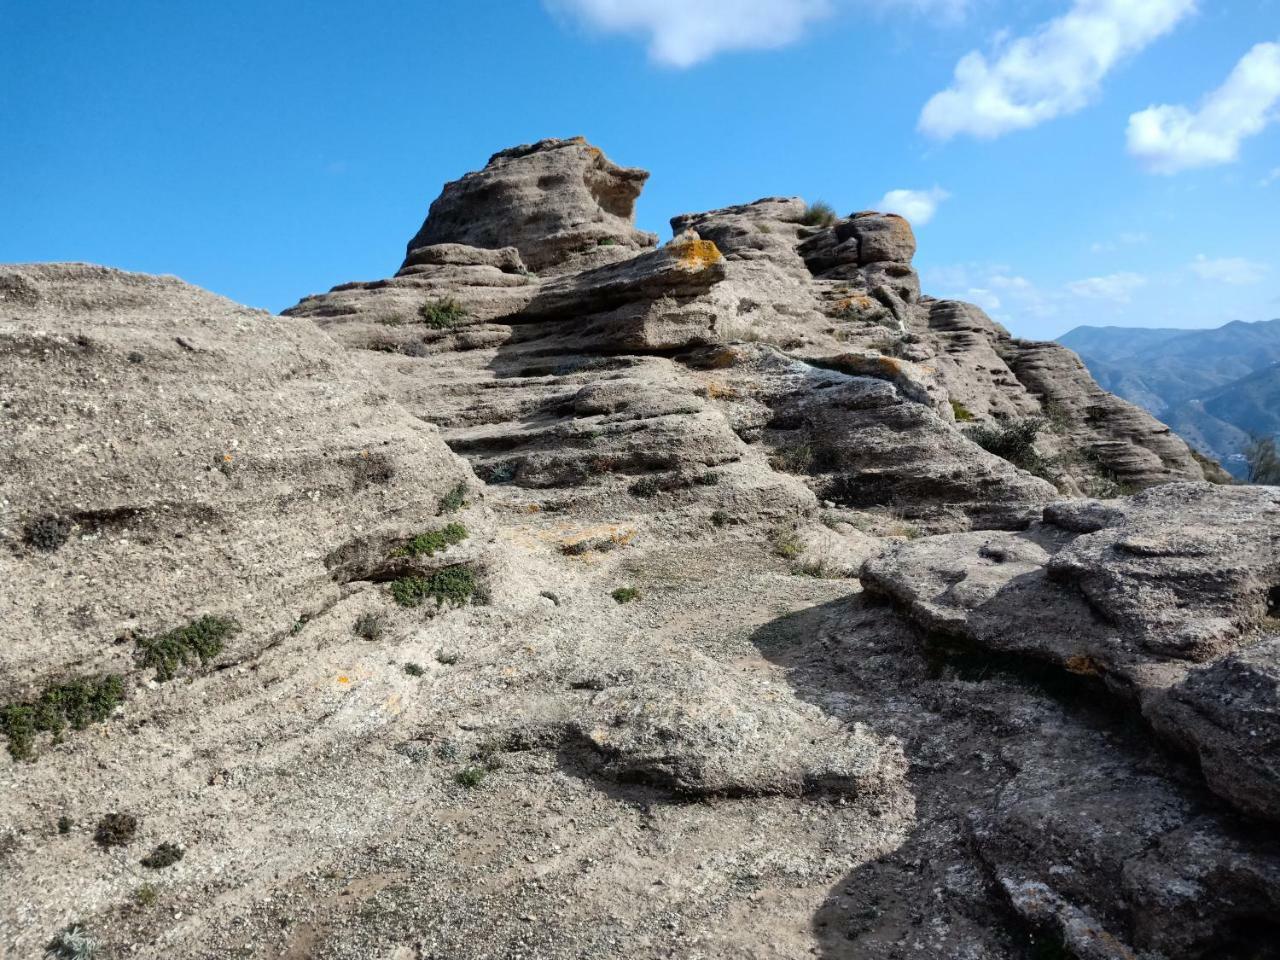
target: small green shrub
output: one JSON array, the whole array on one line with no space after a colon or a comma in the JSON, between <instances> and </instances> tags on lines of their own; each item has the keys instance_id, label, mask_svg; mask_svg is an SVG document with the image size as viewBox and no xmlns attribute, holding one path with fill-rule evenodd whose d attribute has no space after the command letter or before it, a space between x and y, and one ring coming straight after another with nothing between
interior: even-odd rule
<instances>
[{"instance_id":1,"label":"small green shrub","mask_svg":"<svg viewBox=\"0 0 1280 960\"><path fill-rule=\"evenodd\" d=\"M617 603L622 604L632 602L639 599L641 595L640 591L636 587L627 586L617 588L612 592L611 596Z\"/></svg>"},{"instance_id":2,"label":"small green shrub","mask_svg":"<svg viewBox=\"0 0 1280 960\"><path fill-rule=\"evenodd\" d=\"M597 246L612 246L617 245L618 242L616 238L610 237L605 237L598 239Z\"/></svg>"},{"instance_id":3,"label":"small green shrub","mask_svg":"<svg viewBox=\"0 0 1280 960\"><path fill-rule=\"evenodd\" d=\"M55 935L46 946L44 956L46 960L91 960L99 956L97 941L78 923L72 923Z\"/></svg>"},{"instance_id":4,"label":"small green shrub","mask_svg":"<svg viewBox=\"0 0 1280 960\"><path fill-rule=\"evenodd\" d=\"M468 315L466 309L456 301L451 298L445 298L426 302L419 309L419 317L427 326L436 329L449 329L464 323Z\"/></svg>"},{"instance_id":5,"label":"small green shrub","mask_svg":"<svg viewBox=\"0 0 1280 960\"><path fill-rule=\"evenodd\" d=\"M122 813L110 813L103 816L99 821L95 830L95 843L104 848L127 845L132 842L136 834L138 823L137 818L130 814Z\"/></svg>"},{"instance_id":6,"label":"small green shrub","mask_svg":"<svg viewBox=\"0 0 1280 960\"><path fill-rule=\"evenodd\" d=\"M436 661L443 665L455 665L460 662L461 656L455 651L442 649L437 651L435 655Z\"/></svg>"},{"instance_id":7,"label":"small green shrub","mask_svg":"<svg viewBox=\"0 0 1280 960\"><path fill-rule=\"evenodd\" d=\"M155 847L151 853L140 860L141 865L151 869L163 869L176 863L184 857L185 851L178 845L168 842L163 842Z\"/></svg>"},{"instance_id":8,"label":"small green shrub","mask_svg":"<svg viewBox=\"0 0 1280 960\"><path fill-rule=\"evenodd\" d=\"M72 525L70 521L51 515L47 515L34 518L27 523L23 532L23 541L28 545L43 552L55 552L67 542L72 531Z\"/></svg>"},{"instance_id":9,"label":"small green shrub","mask_svg":"<svg viewBox=\"0 0 1280 960\"><path fill-rule=\"evenodd\" d=\"M149 883L145 883L136 889L133 895L133 899L136 905L143 908L148 908L155 905L159 899L159 889L155 884Z\"/></svg>"},{"instance_id":10,"label":"small green shrub","mask_svg":"<svg viewBox=\"0 0 1280 960\"><path fill-rule=\"evenodd\" d=\"M726 526L730 522L731 518L729 513L722 509L717 509L711 513L710 520L713 525L719 528Z\"/></svg>"},{"instance_id":11,"label":"small green shrub","mask_svg":"<svg viewBox=\"0 0 1280 960\"><path fill-rule=\"evenodd\" d=\"M467 488L466 484L460 482L439 500L437 514L442 515L455 512L464 506L466 502Z\"/></svg>"},{"instance_id":12,"label":"small green shrub","mask_svg":"<svg viewBox=\"0 0 1280 960\"><path fill-rule=\"evenodd\" d=\"M434 599L439 607L448 604L462 606L469 602L478 589L475 573L467 566L455 565L441 569L427 576L407 576L391 582L391 594L396 603L405 607L417 607L429 599Z\"/></svg>"},{"instance_id":13,"label":"small green shrub","mask_svg":"<svg viewBox=\"0 0 1280 960\"><path fill-rule=\"evenodd\" d=\"M793 527L788 526L775 529L772 539L773 552L776 556L786 559L796 559L803 551L804 545L798 531Z\"/></svg>"},{"instance_id":14,"label":"small green shrub","mask_svg":"<svg viewBox=\"0 0 1280 960\"><path fill-rule=\"evenodd\" d=\"M385 624L383 616L374 612L366 612L356 619L353 625L353 632L356 636L368 641L378 641L385 635Z\"/></svg>"},{"instance_id":15,"label":"small green shrub","mask_svg":"<svg viewBox=\"0 0 1280 960\"><path fill-rule=\"evenodd\" d=\"M468 538L468 532L463 524L452 522L440 529L419 534L395 549L390 554L391 558L431 556Z\"/></svg>"},{"instance_id":16,"label":"small green shrub","mask_svg":"<svg viewBox=\"0 0 1280 960\"><path fill-rule=\"evenodd\" d=\"M955 400L950 401L956 422L970 422L974 420L974 416L970 410L963 404Z\"/></svg>"},{"instance_id":17,"label":"small green shrub","mask_svg":"<svg viewBox=\"0 0 1280 960\"><path fill-rule=\"evenodd\" d=\"M966 431L966 436L980 447L1037 476L1052 480L1052 465L1035 450L1034 445L1039 433L1045 427L1045 421L1038 418L1028 418L1023 420L976 426Z\"/></svg>"},{"instance_id":18,"label":"small green shrub","mask_svg":"<svg viewBox=\"0 0 1280 960\"><path fill-rule=\"evenodd\" d=\"M425 668L419 664L412 662L404 664L404 673L413 677L420 677L426 674Z\"/></svg>"},{"instance_id":19,"label":"small green shrub","mask_svg":"<svg viewBox=\"0 0 1280 960\"><path fill-rule=\"evenodd\" d=\"M58 818L57 827L59 834L66 835L70 833L74 826L74 822L70 816L63 815Z\"/></svg>"},{"instance_id":20,"label":"small green shrub","mask_svg":"<svg viewBox=\"0 0 1280 960\"><path fill-rule=\"evenodd\" d=\"M831 226L838 218L836 212L832 206L824 201L818 200L807 206L800 222L807 226Z\"/></svg>"},{"instance_id":21,"label":"small green shrub","mask_svg":"<svg viewBox=\"0 0 1280 960\"><path fill-rule=\"evenodd\" d=\"M68 726L75 730L83 730L92 724L104 721L123 700L125 689L123 679L117 674L77 678L47 687L35 701L9 705L0 709L0 731L6 735L8 752L17 760L33 760L35 756L34 744L36 735L43 732L51 733L57 743Z\"/></svg>"},{"instance_id":22,"label":"small green shrub","mask_svg":"<svg viewBox=\"0 0 1280 960\"><path fill-rule=\"evenodd\" d=\"M154 637L141 637L136 642L136 659L143 668L154 668L156 681L165 682L176 677L179 669L195 661L205 665L222 651L226 640L239 631L239 625L232 619L210 615L205 615L184 626Z\"/></svg>"},{"instance_id":23,"label":"small green shrub","mask_svg":"<svg viewBox=\"0 0 1280 960\"><path fill-rule=\"evenodd\" d=\"M479 786L483 781L486 775L485 769L478 766L468 766L457 772L454 778L456 783L468 789L473 789Z\"/></svg>"}]
</instances>

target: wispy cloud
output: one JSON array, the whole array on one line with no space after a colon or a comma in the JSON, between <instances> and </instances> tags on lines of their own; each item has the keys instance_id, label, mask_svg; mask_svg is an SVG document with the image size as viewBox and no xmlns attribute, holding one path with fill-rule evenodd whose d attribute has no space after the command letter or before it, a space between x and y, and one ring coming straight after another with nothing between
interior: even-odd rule
<instances>
[{"instance_id":1,"label":"wispy cloud","mask_svg":"<svg viewBox=\"0 0 1280 960\"><path fill-rule=\"evenodd\" d=\"M1132 232L1123 232L1113 239L1095 242L1090 245L1090 251L1095 254L1114 252L1123 247L1139 245L1149 242L1150 238L1148 233L1134 231Z\"/></svg>"},{"instance_id":2,"label":"wispy cloud","mask_svg":"<svg viewBox=\"0 0 1280 960\"><path fill-rule=\"evenodd\" d=\"M1169 175L1188 169L1229 163L1237 159L1242 142L1258 133L1280 116L1276 108L1280 100L1280 43L1259 43L1243 56L1222 85L1207 95L1195 112L1183 105L1160 105L1151 107L1130 116L1127 133L1128 149L1148 170Z\"/></svg>"},{"instance_id":3,"label":"wispy cloud","mask_svg":"<svg viewBox=\"0 0 1280 960\"><path fill-rule=\"evenodd\" d=\"M949 198L950 194L941 188L935 187L929 190L896 189L888 191L876 205L876 209L884 212L900 214L916 226L927 224L934 216L940 203Z\"/></svg>"},{"instance_id":4,"label":"wispy cloud","mask_svg":"<svg viewBox=\"0 0 1280 960\"><path fill-rule=\"evenodd\" d=\"M1122 60L1137 53L1168 32L1195 9L1195 0L1076 0L1069 12L1043 25L1031 35L1003 41L991 61L980 51L971 51L957 63L952 86L930 98L919 118L919 129L932 137L947 139L964 134L987 139L1037 125L1055 117L1079 111L1096 97L1104 78Z\"/></svg>"},{"instance_id":5,"label":"wispy cloud","mask_svg":"<svg viewBox=\"0 0 1280 960\"><path fill-rule=\"evenodd\" d=\"M1190 265L1190 269L1203 280L1237 286L1249 285L1261 282L1269 272L1269 268L1266 264L1240 257L1210 258L1200 254Z\"/></svg>"},{"instance_id":6,"label":"wispy cloud","mask_svg":"<svg viewBox=\"0 0 1280 960\"><path fill-rule=\"evenodd\" d=\"M1265 188L1280 180L1280 167L1277 167L1272 170L1260 180L1259 185Z\"/></svg>"},{"instance_id":7,"label":"wispy cloud","mask_svg":"<svg viewBox=\"0 0 1280 960\"><path fill-rule=\"evenodd\" d=\"M1147 284L1147 278L1140 274L1129 272L1117 272L1109 275L1089 278L1066 284L1067 290L1076 296L1088 299L1103 300L1119 303L1129 303L1134 292Z\"/></svg>"},{"instance_id":8,"label":"wispy cloud","mask_svg":"<svg viewBox=\"0 0 1280 960\"><path fill-rule=\"evenodd\" d=\"M798 42L812 25L835 14L842 5L884 12L902 11L954 20L963 16L972 0L700 0L543 0L550 10L573 17L603 32L637 35L645 38L651 59L661 64L684 69L728 51L779 48Z\"/></svg>"}]
</instances>

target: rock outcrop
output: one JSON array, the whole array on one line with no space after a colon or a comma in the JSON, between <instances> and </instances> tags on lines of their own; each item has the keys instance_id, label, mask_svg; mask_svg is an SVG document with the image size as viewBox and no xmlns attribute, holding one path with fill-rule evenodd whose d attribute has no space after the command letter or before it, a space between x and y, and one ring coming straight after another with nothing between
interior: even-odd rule
<instances>
[{"instance_id":1,"label":"rock outcrop","mask_svg":"<svg viewBox=\"0 0 1280 960\"><path fill-rule=\"evenodd\" d=\"M113 955L271 958L708 957L1018 960L1029 955L1126 960L1259 960L1280 940L1280 492L1207 484L1203 467L1162 425L1099 389L1070 351L1014 338L974 306L921 294L910 224L874 211L832 218L790 197L675 217L666 245L633 225L644 171L617 166L580 138L515 147L443 189L394 277L338 286L275 318L176 281L80 265L0 267L0 579L0 875L0 951L20 957L88 936Z\"/></svg>"},{"instance_id":2,"label":"rock outcrop","mask_svg":"<svg viewBox=\"0 0 1280 960\"><path fill-rule=\"evenodd\" d=\"M382 558L403 541L450 521L465 523L468 538L427 565L476 562L489 535L483 516L469 509L437 520L441 504L455 490L460 503L476 499L477 481L432 427L394 407L337 346L309 323L250 310L173 279L69 264L6 267L0 277L20 298L8 297L0 331L0 380L4 385L3 538L12 548L0 555L0 575L9 586L0 601L0 704L30 697L73 666L78 673L150 676L134 665L143 639L164 636L208 615L236 624L199 656L212 666L243 662L336 602L350 580L392 579L375 570L331 570L332 555L359 540Z\"/></svg>"}]
</instances>

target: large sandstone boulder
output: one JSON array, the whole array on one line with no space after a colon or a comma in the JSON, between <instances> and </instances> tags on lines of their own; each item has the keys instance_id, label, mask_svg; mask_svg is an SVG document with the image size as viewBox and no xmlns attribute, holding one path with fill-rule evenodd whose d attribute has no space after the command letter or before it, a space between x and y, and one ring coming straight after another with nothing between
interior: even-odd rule
<instances>
[{"instance_id":1,"label":"large sandstone boulder","mask_svg":"<svg viewBox=\"0 0 1280 960\"><path fill-rule=\"evenodd\" d=\"M153 673L134 666L141 642L210 617L236 623L198 653L207 666L243 661L335 603L350 580L381 578L375 565L356 570L333 565L333 555L359 542L384 559L400 542L439 525L442 504L476 498L472 473L442 442L437 429L410 416L367 381L364 370L312 324L245 308L179 281L77 264L3 267L0 282L10 292L0 324L0 380L5 410L0 435L6 466L0 485L0 536L7 545L0 562L0 703L23 700L47 684L106 671L149 679ZM466 541L435 557L431 564L475 559L486 534L479 516L466 511L450 518L467 526Z\"/></svg>"},{"instance_id":2,"label":"large sandstone boulder","mask_svg":"<svg viewBox=\"0 0 1280 960\"><path fill-rule=\"evenodd\" d=\"M485 248L516 247L532 271L562 272L620 259L655 245L656 236L634 229L634 204L649 174L645 170L616 166L599 149L579 137L566 140L549 139L500 151L492 156L484 169L447 184L433 204L421 229L408 244L407 266L417 248L445 242Z\"/></svg>"}]
</instances>

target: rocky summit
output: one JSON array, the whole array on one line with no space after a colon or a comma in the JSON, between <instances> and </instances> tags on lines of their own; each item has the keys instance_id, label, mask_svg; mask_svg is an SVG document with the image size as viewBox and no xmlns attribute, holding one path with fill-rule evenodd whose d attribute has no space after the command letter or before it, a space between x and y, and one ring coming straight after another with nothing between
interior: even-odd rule
<instances>
[{"instance_id":1,"label":"rocky summit","mask_svg":"<svg viewBox=\"0 0 1280 960\"><path fill-rule=\"evenodd\" d=\"M674 217L669 242L634 228L634 204L648 177L579 138L512 147L442 189L393 277L341 284L273 317L174 280L73 263L0 266L0 582L0 948L5 956L435 960L494 958L1017 958L1262 960L1280 953L1280 491L1236 485L1148 414L1103 390L1068 348L1015 338L973 305L922 294L907 220L778 198Z\"/></svg>"}]
</instances>

